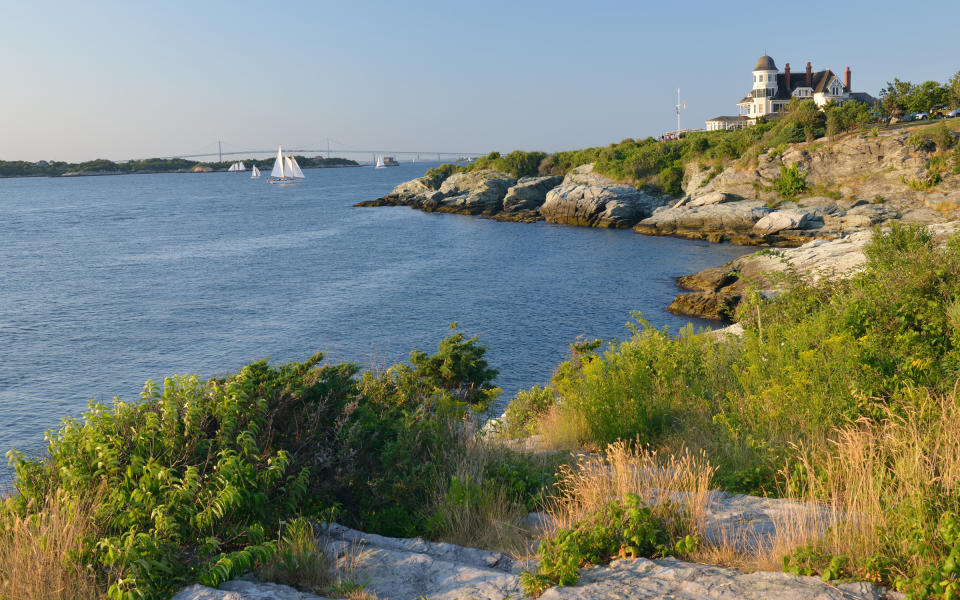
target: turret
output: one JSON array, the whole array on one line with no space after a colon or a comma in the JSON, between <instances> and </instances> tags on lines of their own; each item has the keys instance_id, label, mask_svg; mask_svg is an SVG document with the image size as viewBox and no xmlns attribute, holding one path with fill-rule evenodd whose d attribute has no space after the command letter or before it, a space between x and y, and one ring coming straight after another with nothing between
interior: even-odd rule
<instances>
[{"instance_id":1,"label":"turret","mask_svg":"<svg viewBox=\"0 0 960 600\"><path fill-rule=\"evenodd\" d=\"M758 59L753 71L754 81L753 90L770 90L764 93L758 94L754 93L755 97L760 96L770 97L776 94L777 88L777 76L778 70L773 60L770 56L764 55Z\"/></svg>"}]
</instances>

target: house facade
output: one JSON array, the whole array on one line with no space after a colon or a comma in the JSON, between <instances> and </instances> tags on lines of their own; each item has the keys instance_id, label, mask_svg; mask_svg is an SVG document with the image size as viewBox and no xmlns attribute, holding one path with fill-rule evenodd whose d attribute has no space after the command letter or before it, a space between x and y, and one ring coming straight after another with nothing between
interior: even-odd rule
<instances>
[{"instance_id":1,"label":"house facade","mask_svg":"<svg viewBox=\"0 0 960 600\"><path fill-rule=\"evenodd\" d=\"M770 56L765 55L759 58L752 72L753 78L752 90L741 100L737 103L739 114L734 117L717 117L707 121L707 130L742 128L746 124L754 124L758 118L783 113L793 98L812 99L819 108L831 101L841 103L853 100L864 102L872 106L876 100L868 94L852 92L850 67L846 67L843 79L829 69L814 71L810 62L807 62L805 72L792 73L790 64L786 63L784 71L780 72L774 61Z\"/></svg>"}]
</instances>

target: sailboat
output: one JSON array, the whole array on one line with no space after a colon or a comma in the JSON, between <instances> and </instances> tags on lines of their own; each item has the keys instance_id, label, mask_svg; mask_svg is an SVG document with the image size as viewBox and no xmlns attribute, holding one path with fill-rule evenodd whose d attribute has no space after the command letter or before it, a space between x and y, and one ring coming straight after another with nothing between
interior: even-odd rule
<instances>
[{"instance_id":1,"label":"sailboat","mask_svg":"<svg viewBox=\"0 0 960 600\"><path fill-rule=\"evenodd\" d=\"M261 173L257 166L253 164L252 168L251 179L256 179L260 177Z\"/></svg>"},{"instance_id":2,"label":"sailboat","mask_svg":"<svg viewBox=\"0 0 960 600\"><path fill-rule=\"evenodd\" d=\"M278 153L273 167L268 182L272 184L283 183L283 184L296 183L298 179L304 179L305 176L293 156L289 155L284 156L282 152L282 146L278 146Z\"/></svg>"},{"instance_id":3,"label":"sailboat","mask_svg":"<svg viewBox=\"0 0 960 600\"><path fill-rule=\"evenodd\" d=\"M245 164L241 161L237 161L232 164L228 169L229 172L239 172L246 171Z\"/></svg>"},{"instance_id":4,"label":"sailboat","mask_svg":"<svg viewBox=\"0 0 960 600\"><path fill-rule=\"evenodd\" d=\"M386 166L382 155L377 155L377 159L376 163L375 168L379 169L381 168L385 168Z\"/></svg>"}]
</instances>

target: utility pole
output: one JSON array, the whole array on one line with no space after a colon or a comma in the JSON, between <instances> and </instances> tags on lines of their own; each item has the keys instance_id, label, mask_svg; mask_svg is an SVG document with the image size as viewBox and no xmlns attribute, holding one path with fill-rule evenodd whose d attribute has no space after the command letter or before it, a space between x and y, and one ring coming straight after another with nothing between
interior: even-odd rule
<instances>
[{"instance_id":1,"label":"utility pole","mask_svg":"<svg viewBox=\"0 0 960 600\"><path fill-rule=\"evenodd\" d=\"M686 109L685 103L681 103L680 96L680 90L678 87L677 92L677 103L676 107L677 121L677 131L676 136L678 140L680 136L681 124L681 112Z\"/></svg>"},{"instance_id":2,"label":"utility pole","mask_svg":"<svg viewBox=\"0 0 960 600\"><path fill-rule=\"evenodd\" d=\"M218 139L218 162L222 162L222 141Z\"/></svg>"}]
</instances>

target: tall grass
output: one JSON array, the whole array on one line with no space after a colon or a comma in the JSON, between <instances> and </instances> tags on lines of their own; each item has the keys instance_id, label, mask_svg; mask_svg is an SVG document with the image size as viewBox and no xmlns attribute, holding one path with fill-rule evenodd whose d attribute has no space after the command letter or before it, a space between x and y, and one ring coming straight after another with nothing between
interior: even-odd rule
<instances>
[{"instance_id":1,"label":"tall grass","mask_svg":"<svg viewBox=\"0 0 960 600\"><path fill-rule=\"evenodd\" d=\"M102 598L102 582L97 578L106 579L90 563L85 541L102 530L95 516L102 501L102 494L93 494L79 501L71 500L64 494L57 492L47 497L40 508L24 516L10 509L9 502L0 507L0 600L94 600Z\"/></svg>"},{"instance_id":2,"label":"tall grass","mask_svg":"<svg viewBox=\"0 0 960 600\"><path fill-rule=\"evenodd\" d=\"M802 496L829 506L830 522L825 534L814 541L814 547L825 556L845 556L849 563L848 573L859 578L880 581L899 581L909 590L911 581L932 565L942 562L950 547L937 537L941 515L960 512L960 401L955 391L947 395L933 396L927 390L906 390L897 407L886 407L880 420L865 417L839 428L832 448L801 448L798 452L796 473Z\"/></svg>"},{"instance_id":3,"label":"tall grass","mask_svg":"<svg viewBox=\"0 0 960 600\"><path fill-rule=\"evenodd\" d=\"M708 492L714 469L703 454L685 450L678 453L659 453L634 442L620 441L609 444L603 453L581 455L575 464L562 466L560 470L557 495L545 501L545 510L551 517L555 529L572 529L589 515L599 511L612 500L625 498L629 494L638 495L645 505L651 507L655 518L673 523L675 530L668 532L675 537L703 531L708 507Z\"/></svg>"}]
</instances>

